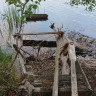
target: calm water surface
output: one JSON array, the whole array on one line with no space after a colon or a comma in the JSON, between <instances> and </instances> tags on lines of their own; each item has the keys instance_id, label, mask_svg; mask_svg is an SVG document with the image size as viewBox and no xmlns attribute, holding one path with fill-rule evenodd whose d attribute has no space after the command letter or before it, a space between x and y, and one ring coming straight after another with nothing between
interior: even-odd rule
<instances>
[{"instance_id":1,"label":"calm water surface","mask_svg":"<svg viewBox=\"0 0 96 96\"><path fill-rule=\"evenodd\" d=\"M85 7L83 6L78 6L78 8L75 6L72 7L72 6L65 4L65 1L67 0L46 0L45 2L41 2L41 6L40 4L39 9L37 12L37 13L48 14L48 19L47 21L29 22L26 24L25 24L24 28L24 32L49 32L54 30L51 30L49 26L54 22L56 26L56 27L60 27L63 23L63 30L66 31L71 32L69 31L79 32L89 36L92 37L96 38L96 11L92 12L85 11ZM6 6L7 5L3 2L6 0L0 0L0 9L1 13L2 13L4 9Z\"/></svg>"}]
</instances>

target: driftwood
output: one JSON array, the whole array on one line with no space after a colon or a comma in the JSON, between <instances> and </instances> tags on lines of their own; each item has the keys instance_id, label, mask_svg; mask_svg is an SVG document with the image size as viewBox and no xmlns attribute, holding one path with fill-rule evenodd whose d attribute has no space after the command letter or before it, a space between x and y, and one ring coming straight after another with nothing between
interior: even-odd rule
<instances>
[{"instance_id":1,"label":"driftwood","mask_svg":"<svg viewBox=\"0 0 96 96\"><path fill-rule=\"evenodd\" d=\"M26 20L29 21L41 21L44 20L42 21L48 20L48 15L46 14L33 14L32 17L27 17Z\"/></svg>"}]
</instances>

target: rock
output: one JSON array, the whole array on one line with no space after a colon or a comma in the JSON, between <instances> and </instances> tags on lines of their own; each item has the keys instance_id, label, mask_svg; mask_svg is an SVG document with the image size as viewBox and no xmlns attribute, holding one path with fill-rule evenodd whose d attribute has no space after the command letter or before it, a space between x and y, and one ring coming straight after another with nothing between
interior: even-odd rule
<instances>
[{"instance_id":1,"label":"rock","mask_svg":"<svg viewBox=\"0 0 96 96\"><path fill-rule=\"evenodd\" d=\"M32 96L32 91L34 88L34 86L30 84L27 80L23 80L21 83L20 85L19 83L18 92L19 93L18 96Z\"/></svg>"}]
</instances>

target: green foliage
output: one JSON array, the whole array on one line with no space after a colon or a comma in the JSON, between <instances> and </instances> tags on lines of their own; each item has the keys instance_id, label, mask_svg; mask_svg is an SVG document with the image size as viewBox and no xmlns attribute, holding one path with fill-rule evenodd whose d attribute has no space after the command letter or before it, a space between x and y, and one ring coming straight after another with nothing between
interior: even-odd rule
<instances>
[{"instance_id":1,"label":"green foliage","mask_svg":"<svg viewBox=\"0 0 96 96\"><path fill-rule=\"evenodd\" d=\"M0 96L2 96L4 94L4 90L6 90L10 89L11 88L16 84L16 80L15 69L13 68L9 78L7 78L7 74L10 63L11 65L12 59L12 55L11 54L3 53L0 47L0 86L4 88L5 89L1 91L0 92Z\"/></svg>"},{"instance_id":2,"label":"green foliage","mask_svg":"<svg viewBox=\"0 0 96 96\"><path fill-rule=\"evenodd\" d=\"M16 30L13 28L18 28L20 25L20 15L18 11L16 10L16 6L15 8L13 7L8 7L8 9L6 9L4 14L3 15L3 20L6 20L8 25L8 29L10 34L14 31L12 30Z\"/></svg>"},{"instance_id":3,"label":"green foliage","mask_svg":"<svg viewBox=\"0 0 96 96\"><path fill-rule=\"evenodd\" d=\"M4 91L0 91L0 96L4 96Z\"/></svg>"},{"instance_id":4,"label":"green foliage","mask_svg":"<svg viewBox=\"0 0 96 96\"><path fill-rule=\"evenodd\" d=\"M28 17L32 17L33 11L34 10L36 10L37 9L39 4L40 4L41 0L25 0L25 2L23 2L20 0L6 0L6 2L10 5L15 5L17 9L17 10L20 14L21 18L21 25L24 23L26 23L25 18Z\"/></svg>"},{"instance_id":5,"label":"green foliage","mask_svg":"<svg viewBox=\"0 0 96 96\"><path fill-rule=\"evenodd\" d=\"M86 6L86 10L91 11L93 11L96 7L96 0L70 0L70 4L71 6L76 5L82 5Z\"/></svg>"}]
</instances>

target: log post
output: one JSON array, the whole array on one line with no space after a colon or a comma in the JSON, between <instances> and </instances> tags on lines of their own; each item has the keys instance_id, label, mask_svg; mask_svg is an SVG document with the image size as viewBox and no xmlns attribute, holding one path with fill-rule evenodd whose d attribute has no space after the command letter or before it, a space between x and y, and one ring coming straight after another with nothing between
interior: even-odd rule
<instances>
[{"instance_id":1,"label":"log post","mask_svg":"<svg viewBox=\"0 0 96 96\"><path fill-rule=\"evenodd\" d=\"M19 54L18 56L21 67L22 73L25 74L26 74L25 65L24 67L25 62L24 58L21 58L23 57ZM24 37L20 36L18 38L18 46L20 49L21 45L23 50L23 38ZM20 51L23 55L24 57L24 53L21 49Z\"/></svg>"},{"instance_id":2,"label":"log post","mask_svg":"<svg viewBox=\"0 0 96 96\"><path fill-rule=\"evenodd\" d=\"M60 47L58 42L57 44L56 54L55 61L55 69L54 78L53 89L52 96L58 96L58 76L59 68L58 70L59 65L59 61L60 51Z\"/></svg>"},{"instance_id":3,"label":"log post","mask_svg":"<svg viewBox=\"0 0 96 96\"><path fill-rule=\"evenodd\" d=\"M67 39L64 38L64 34L62 33L54 37L56 37L56 41L57 41L56 57L55 57L55 73L54 74L53 92L52 92L52 96L58 96L58 76L59 76L59 59L61 59L63 64L63 66L62 69L64 73L63 73L63 76L64 74L69 74L70 71L69 71L69 69L67 69L67 66L69 68L69 65L67 64L67 61L64 60L67 60L66 56L64 56L64 54L63 54L64 52L63 51L65 51L65 50L63 50L64 48L67 49L68 45L67 45L67 47L66 47ZM65 39L65 40L64 40ZM66 47L66 48L65 47Z\"/></svg>"},{"instance_id":4,"label":"log post","mask_svg":"<svg viewBox=\"0 0 96 96\"><path fill-rule=\"evenodd\" d=\"M75 49L74 44L71 42L69 45L69 47L68 51L69 57L71 64L71 92L72 92L71 96L78 96L78 93L77 82L76 69L75 64L76 60Z\"/></svg>"},{"instance_id":5,"label":"log post","mask_svg":"<svg viewBox=\"0 0 96 96\"><path fill-rule=\"evenodd\" d=\"M60 31L61 32L63 32L59 34L55 34L55 37L59 47L61 47L59 49L60 53L60 57L59 57L61 61L62 65L61 74L64 75L69 75L70 73L70 67L67 61L68 60L67 56L68 58L67 54L68 56L68 52L64 52L67 50L68 45L70 41L65 35L64 37L64 32ZM55 27L51 28L55 31L53 32L58 32ZM58 41L59 41L59 42L58 43ZM66 45L67 45L67 46L66 47ZM65 53L66 53L66 54L65 55Z\"/></svg>"},{"instance_id":6,"label":"log post","mask_svg":"<svg viewBox=\"0 0 96 96\"><path fill-rule=\"evenodd\" d=\"M14 65L15 65L16 73L17 77L21 78L19 77L23 76L21 75L26 73L26 72L24 64L25 64L25 60L24 59L21 55L21 53L24 57L24 55L23 51L19 50L19 53L17 57ZM12 45L16 44L19 48L23 47L23 40L21 36L17 36L15 37L14 38L14 44ZM14 57L17 52L17 49L16 51L14 47L13 46L14 52L14 54L13 59Z\"/></svg>"}]
</instances>

